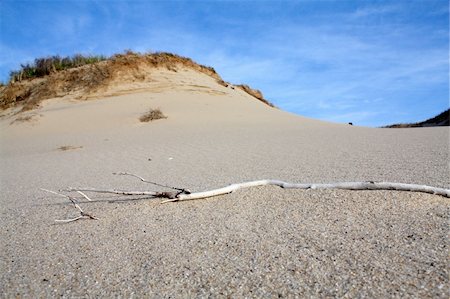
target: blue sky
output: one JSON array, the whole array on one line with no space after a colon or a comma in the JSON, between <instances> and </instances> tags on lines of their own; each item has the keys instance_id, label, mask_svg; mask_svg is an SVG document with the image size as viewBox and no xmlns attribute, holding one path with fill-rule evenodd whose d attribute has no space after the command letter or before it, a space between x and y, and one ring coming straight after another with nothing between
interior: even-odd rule
<instances>
[{"instance_id":1,"label":"blue sky","mask_svg":"<svg viewBox=\"0 0 450 299\"><path fill-rule=\"evenodd\" d=\"M346 1L342 0L328 1L115 1L40 1L1 0L0 5L0 80L7 81L10 70L17 69L21 63L31 62L34 58L56 54L69 55L77 53L110 55L128 49L136 51L166 51L193 58L197 62L214 67L225 80L234 83L245 83L262 91L266 98L282 109L305 116L337 122L347 122L367 126L378 126L392 123L420 121L436 115L449 107L449 5L447 0Z\"/></svg>"}]
</instances>

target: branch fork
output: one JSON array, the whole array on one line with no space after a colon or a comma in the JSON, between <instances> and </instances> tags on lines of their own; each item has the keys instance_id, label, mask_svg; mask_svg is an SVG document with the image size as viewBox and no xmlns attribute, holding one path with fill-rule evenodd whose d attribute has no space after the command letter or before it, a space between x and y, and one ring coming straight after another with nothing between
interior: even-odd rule
<instances>
[{"instance_id":1,"label":"branch fork","mask_svg":"<svg viewBox=\"0 0 450 299\"><path fill-rule=\"evenodd\" d=\"M75 199L70 196L50 190L41 188L41 190L47 192L55 194L69 199L77 210L79 210L80 214L80 216L74 218L59 220L55 220L55 222L66 223L76 221L82 219L87 219L98 220L100 219L90 214L83 211L83 210L78 204ZM84 197L90 201L91 201L91 199L81 192L77 192L83 195L83 197Z\"/></svg>"}]
</instances>

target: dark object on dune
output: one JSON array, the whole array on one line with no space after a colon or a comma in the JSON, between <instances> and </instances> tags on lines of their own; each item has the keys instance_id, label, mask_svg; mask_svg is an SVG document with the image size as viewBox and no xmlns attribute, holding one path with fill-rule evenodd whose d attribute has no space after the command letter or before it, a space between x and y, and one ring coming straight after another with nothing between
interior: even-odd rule
<instances>
[{"instance_id":1,"label":"dark object on dune","mask_svg":"<svg viewBox=\"0 0 450 299\"><path fill-rule=\"evenodd\" d=\"M385 128L403 128L420 127L424 127L445 126L449 126L450 124L450 109L447 109L447 110L434 117L424 121L416 123L399 124L395 124L386 126L383 127Z\"/></svg>"},{"instance_id":2,"label":"dark object on dune","mask_svg":"<svg viewBox=\"0 0 450 299\"><path fill-rule=\"evenodd\" d=\"M350 125L353 125L353 123L351 122L347 123Z\"/></svg>"}]
</instances>

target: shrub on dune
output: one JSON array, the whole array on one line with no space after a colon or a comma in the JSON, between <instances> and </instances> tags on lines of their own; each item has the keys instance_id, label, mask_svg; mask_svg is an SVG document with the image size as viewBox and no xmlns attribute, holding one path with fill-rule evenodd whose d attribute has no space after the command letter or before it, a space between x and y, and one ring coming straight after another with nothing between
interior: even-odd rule
<instances>
[{"instance_id":1,"label":"shrub on dune","mask_svg":"<svg viewBox=\"0 0 450 299\"><path fill-rule=\"evenodd\" d=\"M166 116L165 116L159 108L155 109L151 109L140 117L139 120L142 122L148 122L160 119L165 119L168 117Z\"/></svg>"}]
</instances>

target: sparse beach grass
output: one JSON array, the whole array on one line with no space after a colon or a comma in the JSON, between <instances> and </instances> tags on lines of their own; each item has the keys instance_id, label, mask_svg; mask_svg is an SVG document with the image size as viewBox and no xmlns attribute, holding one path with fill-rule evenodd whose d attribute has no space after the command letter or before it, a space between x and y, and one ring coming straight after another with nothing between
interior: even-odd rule
<instances>
[{"instance_id":1,"label":"sparse beach grass","mask_svg":"<svg viewBox=\"0 0 450 299\"><path fill-rule=\"evenodd\" d=\"M155 108L157 109L151 109L140 117L139 120L142 122L148 122L160 119L165 119L168 117L166 116L165 116L159 108Z\"/></svg>"}]
</instances>

